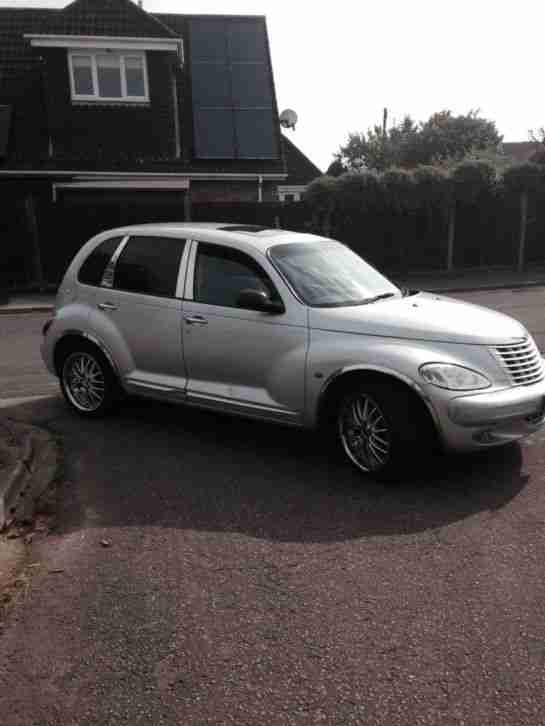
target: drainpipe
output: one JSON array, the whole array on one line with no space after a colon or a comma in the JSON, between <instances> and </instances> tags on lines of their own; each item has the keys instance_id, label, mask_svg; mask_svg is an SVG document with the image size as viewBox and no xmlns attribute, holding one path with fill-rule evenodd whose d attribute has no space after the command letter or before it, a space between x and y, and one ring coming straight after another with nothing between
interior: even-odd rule
<instances>
[{"instance_id":1,"label":"drainpipe","mask_svg":"<svg viewBox=\"0 0 545 726\"><path fill-rule=\"evenodd\" d=\"M258 175L258 201L260 204L263 200L263 179L262 175Z\"/></svg>"},{"instance_id":2,"label":"drainpipe","mask_svg":"<svg viewBox=\"0 0 545 726\"><path fill-rule=\"evenodd\" d=\"M174 118L175 153L175 158L180 158L181 154L180 128L179 113L179 107L177 87L177 82L175 73L172 73L171 83L172 85L172 94Z\"/></svg>"},{"instance_id":3,"label":"drainpipe","mask_svg":"<svg viewBox=\"0 0 545 726\"><path fill-rule=\"evenodd\" d=\"M191 192L191 185L190 183L184 194L184 220L190 223L192 215Z\"/></svg>"}]
</instances>

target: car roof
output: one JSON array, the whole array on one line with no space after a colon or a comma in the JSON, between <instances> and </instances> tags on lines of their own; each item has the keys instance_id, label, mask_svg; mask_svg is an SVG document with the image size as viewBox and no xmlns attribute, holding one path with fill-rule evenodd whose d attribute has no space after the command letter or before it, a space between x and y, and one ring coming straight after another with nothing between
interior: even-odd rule
<instances>
[{"instance_id":1,"label":"car roof","mask_svg":"<svg viewBox=\"0 0 545 726\"><path fill-rule=\"evenodd\" d=\"M256 250L263 253L276 244L290 242L310 242L323 241L327 239L313 234L303 233L257 225L229 223L191 222L173 222L171 223L156 223L133 225L109 230L102 233L99 237L103 238L108 234L124 234L159 235L163 233L178 233L187 238L211 242L223 243L236 242L237 246Z\"/></svg>"}]
</instances>

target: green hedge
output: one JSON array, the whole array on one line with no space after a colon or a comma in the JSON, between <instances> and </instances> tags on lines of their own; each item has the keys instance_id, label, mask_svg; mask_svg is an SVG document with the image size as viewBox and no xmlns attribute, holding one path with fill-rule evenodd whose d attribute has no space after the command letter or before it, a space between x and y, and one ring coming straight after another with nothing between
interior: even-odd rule
<instances>
[{"instance_id":1,"label":"green hedge","mask_svg":"<svg viewBox=\"0 0 545 726\"><path fill-rule=\"evenodd\" d=\"M523 262L545 262L545 166L534 163L514 164L500 174L489 161L473 160L460 163L448 171L440 167L422 166L412 171L391 169L381 174L375 172L347 173L336 178L327 176L320 177L310 184L304 197L311 211L313 231L326 233L345 242L376 265L397 272L432 269L445 269L450 258L455 268L500 265L510 266L520 263L520 245L523 244ZM525 197L526 210L521 218L521 197ZM449 242L453 250L448 253Z\"/></svg>"}]
</instances>

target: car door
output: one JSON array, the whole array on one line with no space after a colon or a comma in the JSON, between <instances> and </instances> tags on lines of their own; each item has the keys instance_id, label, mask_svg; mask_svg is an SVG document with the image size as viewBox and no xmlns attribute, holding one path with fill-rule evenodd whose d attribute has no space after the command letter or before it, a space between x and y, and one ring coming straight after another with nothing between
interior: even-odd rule
<instances>
[{"instance_id":1,"label":"car door","mask_svg":"<svg viewBox=\"0 0 545 726\"><path fill-rule=\"evenodd\" d=\"M182 345L182 293L189 246L185 240L175 237L147 235L134 235L127 238L105 271L102 285L96 294L95 325L116 352L116 359L122 361L122 373L125 385L129 390L156 395L183 394L186 386L186 373Z\"/></svg>"},{"instance_id":2,"label":"car door","mask_svg":"<svg viewBox=\"0 0 545 726\"><path fill-rule=\"evenodd\" d=\"M308 343L307 310L285 287L265 256L257 252L254 256L234 247L194 241L189 266L184 305L183 344L188 377L187 400L203 405L276 420L297 423L304 409L305 363ZM280 315L237 307L238 294L244 289L264 290L272 299L283 302L284 310Z\"/></svg>"}]
</instances>

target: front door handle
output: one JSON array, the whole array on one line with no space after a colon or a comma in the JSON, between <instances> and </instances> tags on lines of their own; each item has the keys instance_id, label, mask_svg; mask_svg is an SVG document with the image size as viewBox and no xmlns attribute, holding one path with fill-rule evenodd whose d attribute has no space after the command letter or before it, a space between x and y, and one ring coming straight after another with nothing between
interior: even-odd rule
<instances>
[{"instance_id":1,"label":"front door handle","mask_svg":"<svg viewBox=\"0 0 545 726\"><path fill-rule=\"evenodd\" d=\"M196 324L200 325L204 325L208 324L208 320L202 316L200 315L196 315L194 316L185 316L184 319L186 323L186 324L191 325Z\"/></svg>"},{"instance_id":2,"label":"front door handle","mask_svg":"<svg viewBox=\"0 0 545 726\"><path fill-rule=\"evenodd\" d=\"M117 306L113 304L108 302L103 302L105 303L98 303L97 306L100 309L106 311L113 311L117 309Z\"/></svg>"}]
</instances>

